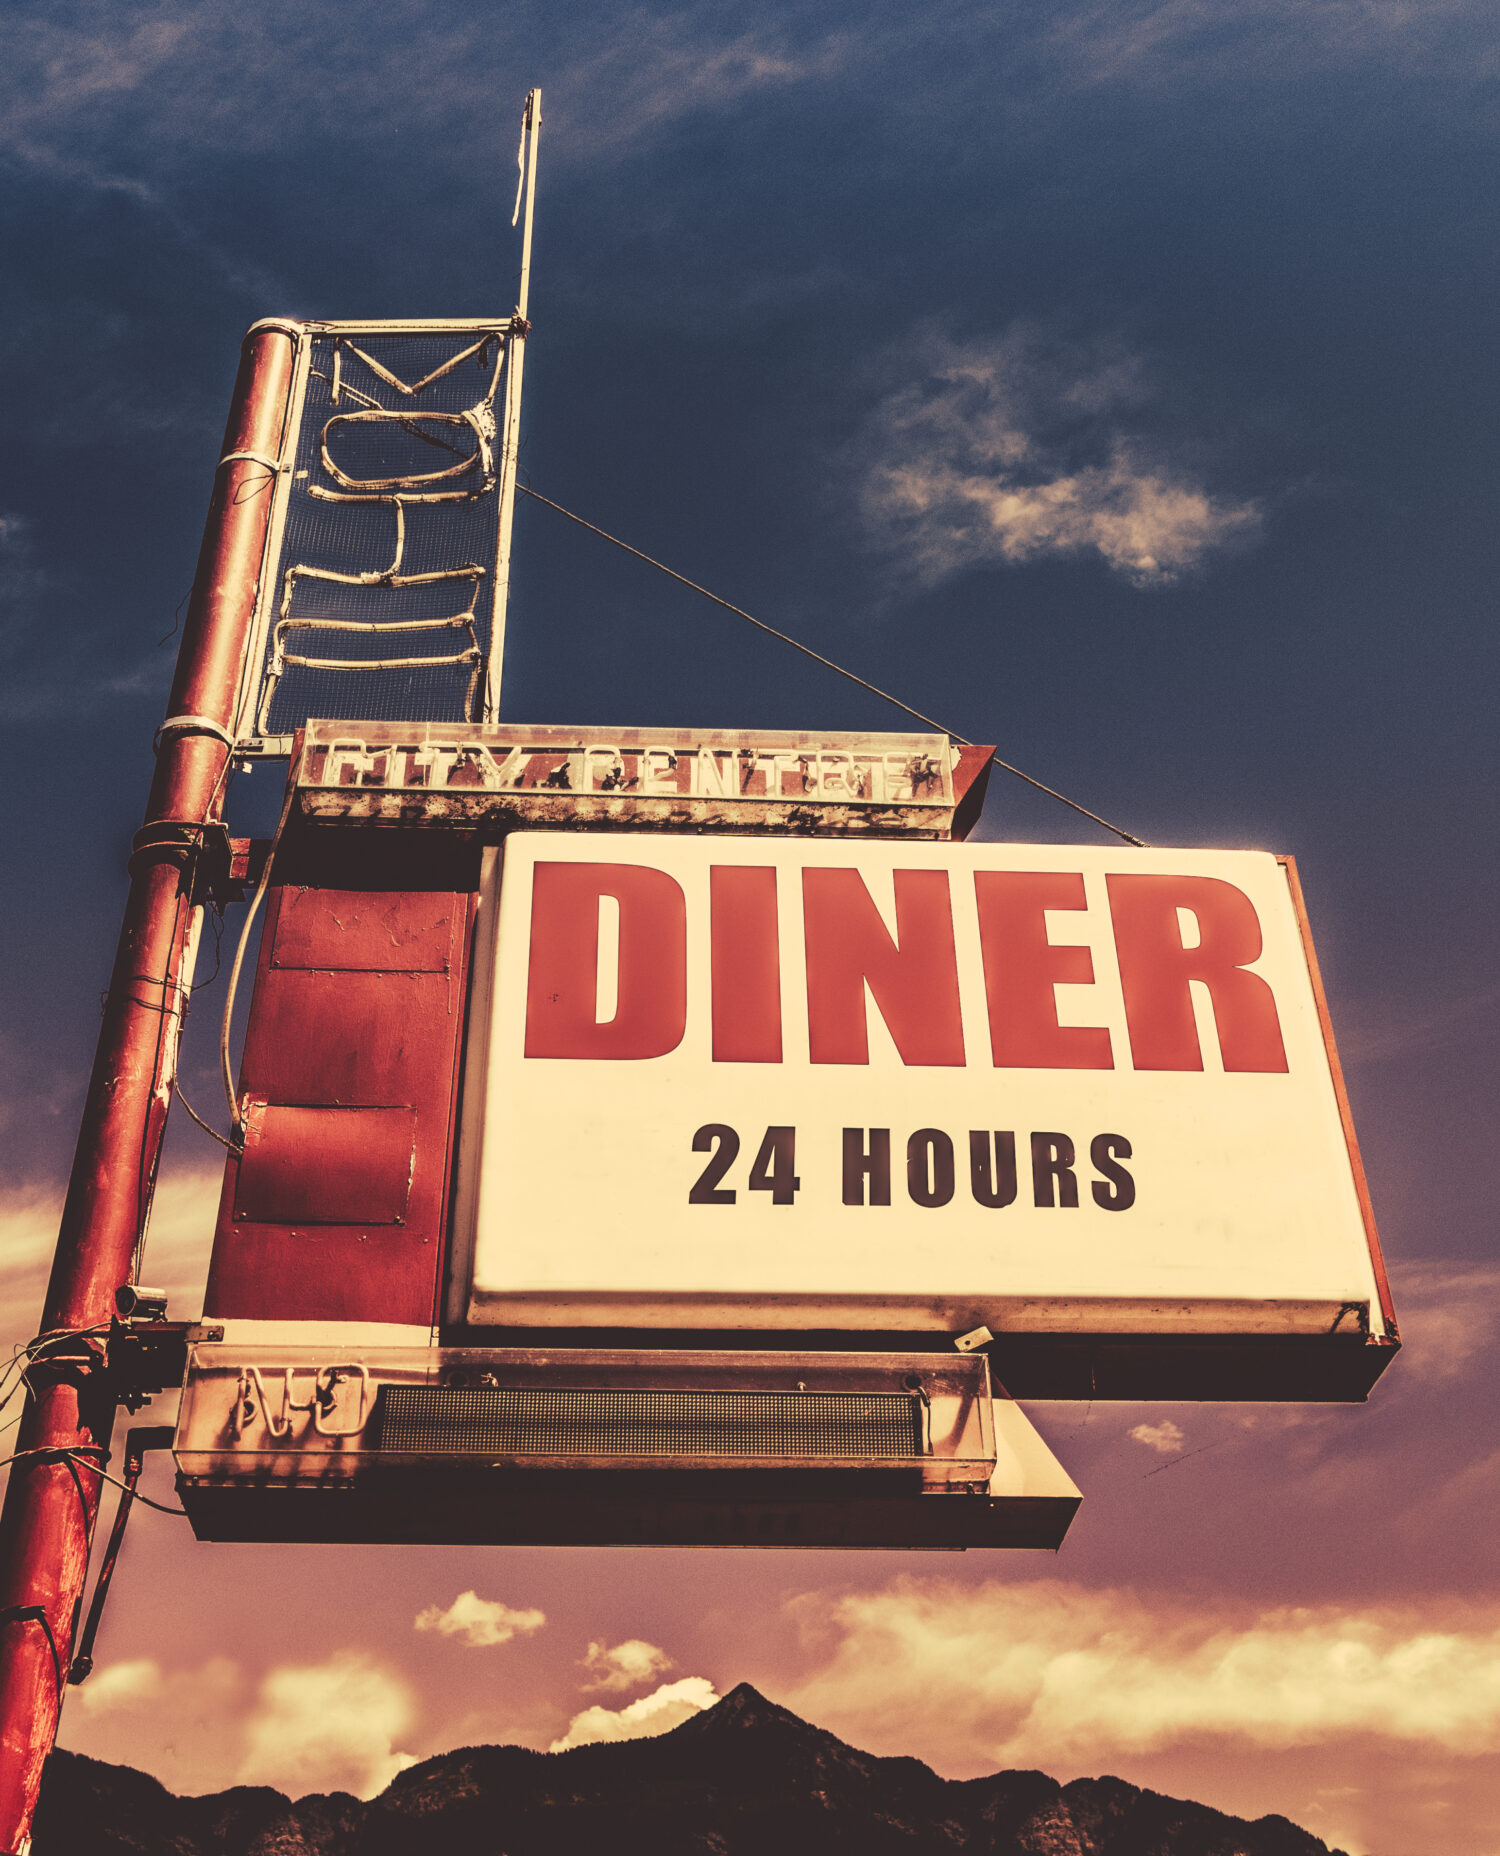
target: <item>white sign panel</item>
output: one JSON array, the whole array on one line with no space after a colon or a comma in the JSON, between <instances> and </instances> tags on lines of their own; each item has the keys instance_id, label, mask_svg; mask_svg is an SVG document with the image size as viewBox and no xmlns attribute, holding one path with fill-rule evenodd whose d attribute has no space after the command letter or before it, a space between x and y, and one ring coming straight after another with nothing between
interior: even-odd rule
<instances>
[{"instance_id":1,"label":"white sign panel","mask_svg":"<svg viewBox=\"0 0 1500 1856\"><path fill-rule=\"evenodd\" d=\"M495 962L470 1049L488 1036L488 1064L471 1059L464 1138L473 1164L471 1321L521 1326L1046 1331L1317 1334L1385 1331L1373 1247L1287 866L1266 853L536 832L511 835L481 929Z\"/></svg>"}]
</instances>

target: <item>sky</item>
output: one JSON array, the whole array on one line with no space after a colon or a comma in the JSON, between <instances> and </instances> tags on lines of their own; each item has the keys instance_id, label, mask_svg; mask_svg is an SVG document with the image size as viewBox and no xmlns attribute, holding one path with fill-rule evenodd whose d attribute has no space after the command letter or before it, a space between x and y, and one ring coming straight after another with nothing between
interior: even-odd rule
<instances>
[{"instance_id":1,"label":"sky","mask_svg":"<svg viewBox=\"0 0 1500 1856\"><path fill-rule=\"evenodd\" d=\"M915 1754L952 1777L1014 1765L1121 1777L1251 1816L1277 1810L1355 1856L1491 1856L1500 1851L1495 1189L1494 583L1500 564L1500 378L1492 354L1500 265L1500 27L1481 0L1025 0L663 6L166 0L13 0L0 24L0 400L0 747L9 780L7 936L0 972L0 1325L18 1341L34 1329L149 771L242 333L259 316L502 315L515 301L514 141L524 91L545 92L522 475L547 494L1001 753L1151 843L1292 851L1305 884L1406 1345L1366 1407L1032 1405L1030 1415L1086 1495L1062 1551L956 1555L195 1546L183 1522L142 1511L133 1522L90 1683L69 1695L61 1743L200 1792L240 1781L372 1793L411 1760L477 1740L546 1746L659 1731L742 1680L870 1751ZM532 722L900 729L901 716L523 498L501 711ZM206 1269L219 1150L174 1115L145 1271L190 1315ZM996 772L984 837L1092 841L1088 823ZM213 988L185 1047L183 1080L196 1107L216 1103ZM235 783L235 827L265 831L280 794L265 768Z\"/></svg>"}]
</instances>

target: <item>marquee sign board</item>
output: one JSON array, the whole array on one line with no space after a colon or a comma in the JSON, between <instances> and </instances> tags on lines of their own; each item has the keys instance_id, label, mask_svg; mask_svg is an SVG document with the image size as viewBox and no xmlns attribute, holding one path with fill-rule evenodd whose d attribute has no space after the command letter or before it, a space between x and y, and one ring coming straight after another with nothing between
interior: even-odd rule
<instances>
[{"instance_id":1,"label":"marquee sign board","mask_svg":"<svg viewBox=\"0 0 1500 1856\"><path fill-rule=\"evenodd\" d=\"M763 1353L361 1347L337 1353L310 1332L301 1344L202 1343L193 1349L176 1440L180 1489L199 1538L585 1544L628 1542L812 1547L1058 1547L1079 1504L1078 1491L1014 1402L994 1394L986 1358L953 1354Z\"/></svg>"},{"instance_id":2,"label":"marquee sign board","mask_svg":"<svg viewBox=\"0 0 1500 1856\"><path fill-rule=\"evenodd\" d=\"M731 831L962 836L979 815L992 750L954 746L944 735L497 725L310 722L304 732L298 776L299 813L308 820L421 826L555 824Z\"/></svg>"},{"instance_id":3,"label":"marquee sign board","mask_svg":"<svg viewBox=\"0 0 1500 1856\"><path fill-rule=\"evenodd\" d=\"M468 1155L469 1321L518 1329L966 1334L1232 1338L1253 1350L1293 1339L1367 1348L1394 1339L1382 1268L1291 865L1265 853L992 844L968 845L535 832L509 837L476 952L494 963L471 1036L464 1130Z\"/></svg>"}]
</instances>

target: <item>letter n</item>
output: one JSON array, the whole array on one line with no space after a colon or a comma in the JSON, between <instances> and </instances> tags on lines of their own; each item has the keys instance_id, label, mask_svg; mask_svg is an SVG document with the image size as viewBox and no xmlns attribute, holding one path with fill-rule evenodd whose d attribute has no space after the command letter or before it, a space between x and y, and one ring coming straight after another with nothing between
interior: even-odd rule
<instances>
[{"instance_id":1,"label":"letter n","mask_svg":"<svg viewBox=\"0 0 1500 1856\"><path fill-rule=\"evenodd\" d=\"M965 1054L948 874L941 870L899 870L893 873L897 935L893 940L857 869L809 867L802 872L811 1061L816 1064L867 1064L869 1060L865 994L867 985L905 1065L963 1066Z\"/></svg>"}]
</instances>

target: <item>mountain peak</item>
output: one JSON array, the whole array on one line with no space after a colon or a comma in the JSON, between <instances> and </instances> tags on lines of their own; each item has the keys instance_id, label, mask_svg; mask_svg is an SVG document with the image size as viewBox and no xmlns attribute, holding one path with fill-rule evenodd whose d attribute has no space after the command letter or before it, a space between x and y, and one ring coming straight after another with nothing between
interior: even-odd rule
<instances>
[{"instance_id":1,"label":"mountain peak","mask_svg":"<svg viewBox=\"0 0 1500 1856\"><path fill-rule=\"evenodd\" d=\"M57 1750L47 1765L32 1856L263 1856L411 1856L431 1849L458 1856L597 1856L600 1850L688 1856L688 1852L772 1850L779 1856L1004 1856L1044 1850L1054 1856L1343 1856L1281 1817L1251 1823L1109 1778L1059 1783L1039 1772L1002 1772L969 1781L946 1781L915 1759L866 1755L741 1682L714 1705L668 1733L643 1740L588 1745L550 1756L511 1747L472 1747L425 1760L368 1803L340 1794L291 1800L265 1788L240 1788L208 1797L179 1799L142 1774Z\"/></svg>"},{"instance_id":2,"label":"mountain peak","mask_svg":"<svg viewBox=\"0 0 1500 1856\"><path fill-rule=\"evenodd\" d=\"M770 1723L790 1724L807 1731L810 1725L789 1710L772 1702L748 1682L741 1682L722 1696L720 1700L695 1719L706 1723L710 1721L720 1727L750 1727Z\"/></svg>"}]
</instances>

